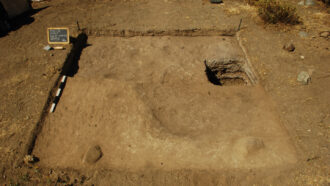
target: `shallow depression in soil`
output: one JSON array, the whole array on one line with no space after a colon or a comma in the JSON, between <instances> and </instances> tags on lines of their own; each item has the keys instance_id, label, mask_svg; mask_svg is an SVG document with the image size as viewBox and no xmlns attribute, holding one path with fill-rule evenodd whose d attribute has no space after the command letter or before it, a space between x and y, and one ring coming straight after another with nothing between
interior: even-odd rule
<instances>
[{"instance_id":1,"label":"shallow depression in soil","mask_svg":"<svg viewBox=\"0 0 330 186\"><path fill-rule=\"evenodd\" d=\"M276 113L274 104L259 86L217 86L209 82L205 72L204 60L235 59L244 62L244 58L234 38L212 37L134 37L132 38L93 38L88 40L91 46L84 49L79 65L79 72L73 79L69 78L56 112L47 117L42 131L38 137L33 153L41 159L40 164L47 167L96 168L109 168L134 170L149 169L162 169L166 170L183 169L260 168L264 167L285 166L296 161L295 151L286 132L281 126ZM96 158L89 163L85 161L86 155L91 149L99 149L99 156L91 156Z\"/></svg>"}]
</instances>

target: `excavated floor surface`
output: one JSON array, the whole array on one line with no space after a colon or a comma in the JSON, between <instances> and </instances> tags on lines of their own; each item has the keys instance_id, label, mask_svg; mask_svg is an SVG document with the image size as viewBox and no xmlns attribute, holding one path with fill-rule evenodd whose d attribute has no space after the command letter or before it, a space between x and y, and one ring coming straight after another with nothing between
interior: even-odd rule
<instances>
[{"instance_id":1,"label":"excavated floor surface","mask_svg":"<svg viewBox=\"0 0 330 186\"><path fill-rule=\"evenodd\" d=\"M234 37L169 37L143 37L121 38L109 37L89 38L90 46L84 50L79 62L79 71L73 78L69 78L60 101L55 112L47 117L42 130L37 139L33 154L40 158L42 166L80 169L93 168L125 169L134 171L144 169L162 169L166 170L185 169L205 169L216 170L232 168L262 168L287 166L296 162L296 153L285 130L279 121L275 105L260 85L218 86L210 83L205 73L204 60L233 59L244 60L244 56ZM83 159L89 148L96 145L100 146L103 156L94 164L85 163Z\"/></svg>"}]
</instances>

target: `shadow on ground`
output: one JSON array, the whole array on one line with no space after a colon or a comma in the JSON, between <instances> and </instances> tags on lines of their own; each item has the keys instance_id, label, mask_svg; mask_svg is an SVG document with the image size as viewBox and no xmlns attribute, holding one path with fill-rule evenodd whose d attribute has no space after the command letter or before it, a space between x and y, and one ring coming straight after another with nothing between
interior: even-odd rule
<instances>
[{"instance_id":1,"label":"shadow on ground","mask_svg":"<svg viewBox=\"0 0 330 186\"><path fill-rule=\"evenodd\" d=\"M8 32L4 33L0 33L0 37L6 36L9 32L14 31L15 31L21 28L22 26L32 24L30 23L34 22L34 18L32 16L37 13L43 10L48 8L48 6L44 6L46 7L35 9L31 9L31 10L20 15L14 18L9 20L8 22L10 26L10 28Z\"/></svg>"}]
</instances>

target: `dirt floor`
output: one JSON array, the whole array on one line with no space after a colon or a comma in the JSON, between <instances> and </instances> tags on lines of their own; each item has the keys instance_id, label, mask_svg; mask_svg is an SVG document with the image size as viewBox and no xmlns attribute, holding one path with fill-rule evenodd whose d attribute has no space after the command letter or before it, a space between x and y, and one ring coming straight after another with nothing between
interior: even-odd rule
<instances>
[{"instance_id":1,"label":"dirt floor","mask_svg":"<svg viewBox=\"0 0 330 186\"><path fill-rule=\"evenodd\" d=\"M105 168L136 170L151 167L167 170L190 168L200 169L249 168L269 167L292 164L296 162L295 151L289 140L286 132L281 128L276 111L272 103L259 86L230 86L226 87L216 86L209 82L205 73L204 60L214 60L226 58L233 59L239 58L238 45L230 44L238 41L234 38L202 37L136 37L128 39L102 37L88 40L91 45L85 50L79 62L79 73L66 84L65 91L57 107L56 113L49 116L39 137L33 154L40 158L42 166L83 168L81 159L90 146L98 145L102 148L103 158L94 166Z\"/></svg>"},{"instance_id":2,"label":"dirt floor","mask_svg":"<svg viewBox=\"0 0 330 186\"><path fill-rule=\"evenodd\" d=\"M297 7L303 23L295 26L279 25L265 25L257 15L257 10L241 1L232 1L219 5L211 4L207 1L120 1L96 0L77 1L53 0L33 4L34 11L15 20L14 30L0 39L0 174L0 183L11 185L53 185L57 184L116 185L329 185L329 155L330 89L329 85L330 71L329 38L321 37L320 33L330 30L328 9L318 2L314 7L297 6L298 1L289 1ZM68 79L58 106L53 114L47 114L50 99L54 93L61 69L72 45L61 51L45 51L41 48L47 45L45 28L55 26L68 26L72 37L78 36L77 20L82 29L87 33L89 46L84 49L80 57L78 73ZM234 59L250 67L242 73L249 77L248 83L219 86L212 84L206 75L204 61ZM306 86L296 81L300 71L308 71L312 81ZM33 164L25 164L22 159L31 151L40 161ZM289 42L294 43L296 49L293 53L283 50L283 45ZM90 163L88 155L97 146L95 161ZM243 21L239 33L237 29L241 17ZM301 36L301 30L308 34ZM256 79L249 76L250 71Z\"/></svg>"}]
</instances>

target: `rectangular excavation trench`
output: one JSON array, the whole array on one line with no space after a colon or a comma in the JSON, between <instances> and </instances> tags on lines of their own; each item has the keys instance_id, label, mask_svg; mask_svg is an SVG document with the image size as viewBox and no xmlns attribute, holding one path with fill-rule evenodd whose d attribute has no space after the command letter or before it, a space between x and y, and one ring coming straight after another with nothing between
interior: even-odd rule
<instances>
[{"instance_id":1,"label":"rectangular excavation trench","mask_svg":"<svg viewBox=\"0 0 330 186\"><path fill-rule=\"evenodd\" d=\"M40 159L39 165L46 167L84 169L102 168L137 171L151 168L165 170L188 169L216 170L232 168L250 169L255 168L285 167L296 162L295 151L285 130L280 124L274 104L259 85L251 85L250 77L244 56L234 37L165 37L137 37L125 38L115 37L89 38L90 47L84 49L79 62L79 71L73 78L69 78L55 113L49 114L45 119L42 130L38 136L32 153ZM213 77L217 85L231 85L233 86L218 86L209 79Z\"/></svg>"}]
</instances>

